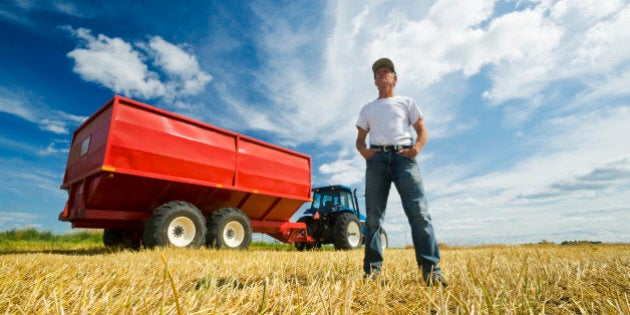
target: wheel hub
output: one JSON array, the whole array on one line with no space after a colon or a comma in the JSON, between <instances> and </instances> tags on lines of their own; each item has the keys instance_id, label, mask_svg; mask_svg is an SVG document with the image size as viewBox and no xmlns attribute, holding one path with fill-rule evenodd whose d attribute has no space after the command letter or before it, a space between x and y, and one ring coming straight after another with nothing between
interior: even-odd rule
<instances>
[{"instance_id":1,"label":"wheel hub","mask_svg":"<svg viewBox=\"0 0 630 315\"><path fill-rule=\"evenodd\" d=\"M191 244L195 237L196 232L196 228L194 222L190 218L182 216L176 218L169 224L168 229L168 239L170 243L174 246L179 247L185 247Z\"/></svg>"},{"instance_id":2,"label":"wheel hub","mask_svg":"<svg viewBox=\"0 0 630 315\"><path fill-rule=\"evenodd\" d=\"M238 222L234 221L228 223L225 227L223 235L225 245L232 248L236 248L240 246L243 242L245 238L245 228Z\"/></svg>"}]
</instances>

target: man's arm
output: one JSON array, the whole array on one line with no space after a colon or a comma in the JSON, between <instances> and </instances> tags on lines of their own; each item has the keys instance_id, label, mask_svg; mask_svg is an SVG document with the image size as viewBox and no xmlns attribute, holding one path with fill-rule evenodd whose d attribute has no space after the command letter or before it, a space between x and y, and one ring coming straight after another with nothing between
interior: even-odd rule
<instances>
[{"instance_id":1,"label":"man's arm","mask_svg":"<svg viewBox=\"0 0 630 315\"><path fill-rule=\"evenodd\" d=\"M378 149L371 149L367 147L366 140L368 133L369 132L365 130L360 127L357 126L358 134L357 133L356 143L356 147L360 154L367 160L373 156L376 152L381 151Z\"/></svg>"},{"instance_id":2,"label":"man's arm","mask_svg":"<svg viewBox=\"0 0 630 315\"><path fill-rule=\"evenodd\" d=\"M406 156L410 158L415 158L421 151L425 145L428 139L428 133L425 126L422 118L420 118L412 125L416 132L417 136L416 141L412 147L413 148L399 150L399 153Z\"/></svg>"}]
</instances>

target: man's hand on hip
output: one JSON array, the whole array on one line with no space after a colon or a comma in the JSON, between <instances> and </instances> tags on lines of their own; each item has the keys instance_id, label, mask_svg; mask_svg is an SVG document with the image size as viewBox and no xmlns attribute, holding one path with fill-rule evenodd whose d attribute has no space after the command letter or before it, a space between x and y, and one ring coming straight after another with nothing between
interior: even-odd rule
<instances>
[{"instance_id":1,"label":"man's hand on hip","mask_svg":"<svg viewBox=\"0 0 630 315\"><path fill-rule=\"evenodd\" d=\"M415 148L415 145L414 147L402 149L397 152L397 153L409 158L414 159L420 152L419 150Z\"/></svg>"}]
</instances>

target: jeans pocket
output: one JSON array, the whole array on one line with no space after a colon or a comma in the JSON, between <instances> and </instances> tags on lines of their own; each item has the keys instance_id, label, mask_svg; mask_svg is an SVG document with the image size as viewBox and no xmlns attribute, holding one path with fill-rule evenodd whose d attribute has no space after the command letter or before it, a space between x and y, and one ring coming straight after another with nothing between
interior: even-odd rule
<instances>
[{"instance_id":1,"label":"jeans pocket","mask_svg":"<svg viewBox=\"0 0 630 315\"><path fill-rule=\"evenodd\" d=\"M367 158L364 160L367 162L374 160L374 159L378 153L376 153L372 154L369 158Z\"/></svg>"}]
</instances>

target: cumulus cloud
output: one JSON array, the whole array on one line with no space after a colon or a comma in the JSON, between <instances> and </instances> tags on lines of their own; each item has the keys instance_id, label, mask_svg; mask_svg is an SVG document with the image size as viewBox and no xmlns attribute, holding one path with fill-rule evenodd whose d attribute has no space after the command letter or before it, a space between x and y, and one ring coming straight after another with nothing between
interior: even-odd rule
<instances>
[{"instance_id":1,"label":"cumulus cloud","mask_svg":"<svg viewBox=\"0 0 630 315\"><path fill-rule=\"evenodd\" d=\"M336 161L329 163L323 163L318 169L321 174L328 177L331 184L339 184L351 186L361 183L364 177L364 170L365 160L359 155L345 150L341 152L340 156Z\"/></svg>"},{"instance_id":2,"label":"cumulus cloud","mask_svg":"<svg viewBox=\"0 0 630 315\"><path fill-rule=\"evenodd\" d=\"M186 52L181 48L164 40L158 36L153 36L150 40L148 45L143 45L144 49L154 58L154 64L165 72L165 74L171 78L166 84L167 93L175 95L179 94L188 95L193 95L202 92L206 84L211 81L212 77L208 74L201 70L197 60L195 56Z\"/></svg>"},{"instance_id":3,"label":"cumulus cloud","mask_svg":"<svg viewBox=\"0 0 630 315\"><path fill-rule=\"evenodd\" d=\"M132 45L119 38L110 38L101 34L96 37L92 35L90 30L80 28L76 30L68 28L75 37L84 41L83 48L76 48L67 55L75 61L73 71L81 76L84 80L99 83L117 93L122 93L129 96L138 96L147 99L165 94L165 87L159 79L158 74L149 70L147 65L143 62L140 53L133 49Z\"/></svg>"},{"instance_id":4,"label":"cumulus cloud","mask_svg":"<svg viewBox=\"0 0 630 315\"><path fill-rule=\"evenodd\" d=\"M101 84L115 92L128 96L149 99L164 97L169 100L182 96L198 94L213 77L201 70L195 56L157 36L151 37L148 43L143 42L133 45L120 38L111 38L103 34L94 37L90 30L82 28L76 29L65 27L71 34L80 40L79 47L71 51L67 55L76 62L72 70L81 76L84 80ZM155 67L151 69L147 59L151 59Z\"/></svg>"},{"instance_id":5,"label":"cumulus cloud","mask_svg":"<svg viewBox=\"0 0 630 315\"><path fill-rule=\"evenodd\" d=\"M571 60L571 64L577 66L586 66L590 69L598 71L608 71L612 70L621 63L627 61L628 57L627 51L630 49L630 31L627 26L630 21L630 4L617 12L604 11L608 14L614 14L611 19L599 21L594 25L584 34L582 43Z\"/></svg>"}]
</instances>

